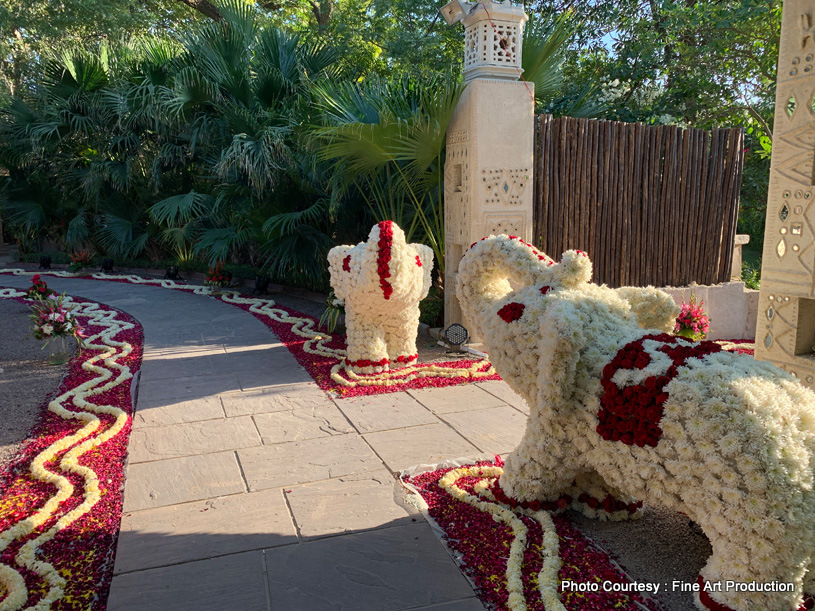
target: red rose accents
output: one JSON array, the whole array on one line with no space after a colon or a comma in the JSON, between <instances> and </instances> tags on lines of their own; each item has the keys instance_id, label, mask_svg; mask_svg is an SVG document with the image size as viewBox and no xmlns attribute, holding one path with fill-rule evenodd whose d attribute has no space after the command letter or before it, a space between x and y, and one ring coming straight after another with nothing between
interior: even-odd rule
<instances>
[{"instance_id":1,"label":"red rose accents","mask_svg":"<svg viewBox=\"0 0 815 611\"><path fill-rule=\"evenodd\" d=\"M604 439L641 447L648 446L655 447L663 433L660 427L664 404L669 395L663 389L678 374L678 368L684 365L689 358L699 358L723 350L719 344L712 342L701 342L690 345L669 334L646 335L636 341L626 344L603 369L601 381L603 391L598 418L597 432ZM669 356L672 363L662 375L651 375L641 383L620 388L612 379L619 370L642 370L651 363L652 357L643 346L647 339L662 345L650 348Z\"/></svg>"},{"instance_id":2,"label":"red rose accents","mask_svg":"<svg viewBox=\"0 0 815 611\"><path fill-rule=\"evenodd\" d=\"M497 315L508 324L521 318L525 308L524 304L516 302L512 302L504 306L498 310Z\"/></svg>"},{"instance_id":3,"label":"red rose accents","mask_svg":"<svg viewBox=\"0 0 815 611\"><path fill-rule=\"evenodd\" d=\"M384 298L388 300L393 292L393 288L388 280L391 276L389 265L391 259L393 238L393 230L391 221L383 221L378 224L380 230L378 246L377 269Z\"/></svg>"}]
</instances>

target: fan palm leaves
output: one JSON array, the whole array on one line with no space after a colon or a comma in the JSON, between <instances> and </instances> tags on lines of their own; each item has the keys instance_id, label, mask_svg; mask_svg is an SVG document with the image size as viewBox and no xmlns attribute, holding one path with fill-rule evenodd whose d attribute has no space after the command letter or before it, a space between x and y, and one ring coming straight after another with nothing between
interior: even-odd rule
<instances>
[{"instance_id":1,"label":"fan palm leaves","mask_svg":"<svg viewBox=\"0 0 815 611\"><path fill-rule=\"evenodd\" d=\"M555 16L551 12L547 18L531 15L523 34L522 57L523 79L533 83L536 102L545 105L561 95L564 82L562 69L568 55L570 45L582 24L570 10ZM562 114L575 117L587 117L598 116L603 110L602 106L592 101L600 83L589 82L585 84L580 93L568 107L562 110Z\"/></svg>"},{"instance_id":2,"label":"fan palm leaves","mask_svg":"<svg viewBox=\"0 0 815 611\"><path fill-rule=\"evenodd\" d=\"M463 88L461 82L449 76L421 80L393 79L373 79L360 83L328 85L314 88L316 103L322 114L323 125L314 129L313 133L320 145L320 157L335 161L335 168L347 174L347 183L358 190L367 201L377 220L391 219L404 228L408 239L421 239L433 248L439 270L443 272L443 215L441 206L443 186L443 157L446 130Z\"/></svg>"}]
</instances>

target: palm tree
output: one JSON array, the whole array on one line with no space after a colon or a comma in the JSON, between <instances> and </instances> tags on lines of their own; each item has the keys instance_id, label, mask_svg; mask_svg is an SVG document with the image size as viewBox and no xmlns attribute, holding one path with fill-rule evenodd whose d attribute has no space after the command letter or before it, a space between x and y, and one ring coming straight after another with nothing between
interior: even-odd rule
<instances>
[{"instance_id":1,"label":"palm tree","mask_svg":"<svg viewBox=\"0 0 815 611\"><path fill-rule=\"evenodd\" d=\"M376 220L393 220L404 229L408 240L424 242L433 248L439 277L443 281L444 260L443 199L443 163L446 131L463 89L461 82L448 75L427 79L387 79L373 78L361 83L342 83L314 88L317 106L321 112L322 125L314 128L312 134L319 145L321 158L335 161L334 168L344 175L346 187L354 189L366 200Z\"/></svg>"},{"instance_id":2,"label":"palm tree","mask_svg":"<svg viewBox=\"0 0 815 611\"><path fill-rule=\"evenodd\" d=\"M404 229L409 240L419 239L433 248L442 287L444 274L443 183L444 153L446 130L463 88L460 81L449 76L429 79L371 79L358 83L342 83L314 88L317 106L321 111L321 125L312 132L320 147L320 157L335 161L335 169L344 174L346 185L356 189L363 195L377 220L393 220ZM525 79L534 83L536 100L545 102L559 95L563 81L561 71L569 44L578 27L573 18L567 14L552 21L531 20L524 34L522 65ZM586 95L569 109L576 115L597 112Z\"/></svg>"}]
</instances>

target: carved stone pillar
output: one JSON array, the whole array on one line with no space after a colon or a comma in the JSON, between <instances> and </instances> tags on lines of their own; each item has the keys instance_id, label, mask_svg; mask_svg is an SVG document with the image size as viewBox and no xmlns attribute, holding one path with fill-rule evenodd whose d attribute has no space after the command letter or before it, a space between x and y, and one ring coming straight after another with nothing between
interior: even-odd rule
<instances>
[{"instance_id":1,"label":"carved stone pillar","mask_svg":"<svg viewBox=\"0 0 815 611\"><path fill-rule=\"evenodd\" d=\"M799 377L804 384L812 388L815 374L815 0L785 0L783 9L773 143L756 338L756 358L770 361Z\"/></svg>"},{"instance_id":2,"label":"carved stone pillar","mask_svg":"<svg viewBox=\"0 0 815 611\"><path fill-rule=\"evenodd\" d=\"M475 4L455 0L440 10L449 24L462 21L465 27L465 50L464 77L468 82L449 125L446 144L445 185L445 326L464 321L455 291L458 264L464 252L473 242L492 234L516 235L532 242L532 218L534 117L534 84L518 81L522 71L520 65L523 24L527 18L521 7L491 2ZM479 341L474 330L470 328L471 342Z\"/></svg>"}]
</instances>

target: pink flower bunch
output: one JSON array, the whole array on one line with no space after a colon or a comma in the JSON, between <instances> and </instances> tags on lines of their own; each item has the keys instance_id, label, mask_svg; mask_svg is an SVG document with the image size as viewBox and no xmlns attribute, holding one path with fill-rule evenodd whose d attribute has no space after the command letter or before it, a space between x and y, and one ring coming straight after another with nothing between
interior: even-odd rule
<instances>
[{"instance_id":1,"label":"pink flower bunch","mask_svg":"<svg viewBox=\"0 0 815 611\"><path fill-rule=\"evenodd\" d=\"M60 296L51 295L32 306L32 313L30 317L33 323L33 334L36 339L48 341L59 336L73 337L81 344L81 338L85 337L83 328L74 317L73 312L64 305L64 295Z\"/></svg>"},{"instance_id":2,"label":"pink flower bunch","mask_svg":"<svg viewBox=\"0 0 815 611\"><path fill-rule=\"evenodd\" d=\"M683 301L680 313L676 320L674 334L696 341L704 339L709 330L710 320L703 308L704 302L696 303L695 298L692 294L689 304Z\"/></svg>"}]
</instances>

